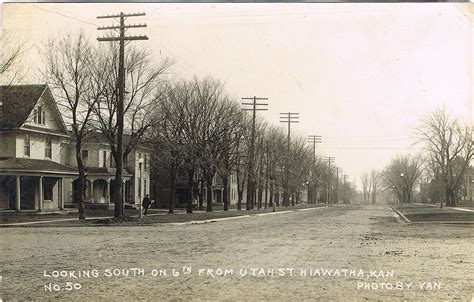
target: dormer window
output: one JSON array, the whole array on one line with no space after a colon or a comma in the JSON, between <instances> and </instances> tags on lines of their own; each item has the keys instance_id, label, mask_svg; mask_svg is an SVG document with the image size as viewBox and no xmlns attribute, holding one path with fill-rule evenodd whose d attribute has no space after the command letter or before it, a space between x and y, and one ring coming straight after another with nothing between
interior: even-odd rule
<instances>
[{"instance_id":1,"label":"dormer window","mask_svg":"<svg viewBox=\"0 0 474 302\"><path fill-rule=\"evenodd\" d=\"M34 111L34 123L44 125L46 124L46 115L44 111L42 106L38 106L38 108L35 108Z\"/></svg>"}]
</instances>

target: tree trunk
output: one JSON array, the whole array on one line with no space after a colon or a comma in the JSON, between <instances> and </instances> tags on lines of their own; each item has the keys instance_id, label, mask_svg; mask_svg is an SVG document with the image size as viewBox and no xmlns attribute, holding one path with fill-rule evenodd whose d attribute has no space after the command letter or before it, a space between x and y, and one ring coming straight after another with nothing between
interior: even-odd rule
<instances>
[{"instance_id":1,"label":"tree trunk","mask_svg":"<svg viewBox=\"0 0 474 302\"><path fill-rule=\"evenodd\" d=\"M229 202L228 197L228 177L226 174L223 178L223 187L224 185L223 192L223 199L224 211L228 211L228 206Z\"/></svg>"},{"instance_id":2,"label":"tree trunk","mask_svg":"<svg viewBox=\"0 0 474 302\"><path fill-rule=\"evenodd\" d=\"M260 209L262 208L263 192L263 188L262 184L259 184L258 193L258 202L257 206L259 210Z\"/></svg>"},{"instance_id":3,"label":"tree trunk","mask_svg":"<svg viewBox=\"0 0 474 302\"><path fill-rule=\"evenodd\" d=\"M78 211L79 219L82 220L86 218L85 215L85 207L84 202L85 184L86 180L85 173L85 168L82 159L81 154L81 150L82 142L79 136L76 134L77 139L76 144L76 160L77 162L79 175L77 187L79 200L78 201Z\"/></svg>"},{"instance_id":4,"label":"tree trunk","mask_svg":"<svg viewBox=\"0 0 474 302\"><path fill-rule=\"evenodd\" d=\"M273 207L273 202L274 186L273 181L270 180L270 185L269 198L270 196L269 201L269 207Z\"/></svg>"},{"instance_id":5,"label":"tree trunk","mask_svg":"<svg viewBox=\"0 0 474 302\"><path fill-rule=\"evenodd\" d=\"M212 212L212 179L207 179L206 187L207 189L206 207L206 211L208 212Z\"/></svg>"},{"instance_id":6,"label":"tree trunk","mask_svg":"<svg viewBox=\"0 0 474 302\"><path fill-rule=\"evenodd\" d=\"M168 203L169 208L169 212L170 214L174 213L175 196L176 188L176 179L177 169L175 164L173 163L172 162L170 169L170 188L169 205Z\"/></svg>"},{"instance_id":7,"label":"tree trunk","mask_svg":"<svg viewBox=\"0 0 474 302\"><path fill-rule=\"evenodd\" d=\"M243 191L244 190L237 190L238 192L237 210L241 210L242 208Z\"/></svg>"},{"instance_id":8,"label":"tree trunk","mask_svg":"<svg viewBox=\"0 0 474 302\"><path fill-rule=\"evenodd\" d=\"M194 169L190 169L189 171L188 169L188 181L187 204L187 208L186 212L188 213L192 213L193 193L193 187L194 173Z\"/></svg>"},{"instance_id":9,"label":"tree trunk","mask_svg":"<svg viewBox=\"0 0 474 302\"><path fill-rule=\"evenodd\" d=\"M204 181L203 177L201 177L200 186L200 190L198 196L199 206L199 210L203 210L203 206L204 196L203 197L204 191Z\"/></svg>"},{"instance_id":10,"label":"tree trunk","mask_svg":"<svg viewBox=\"0 0 474 302\"><path fill-rule=\"evenodd\" d=\"M253 184L251 180L251 176L249 174L247 181L247 191L246 206L246 210L251 210L249 209L253 208Z\"/></svg>"}]
</instances>

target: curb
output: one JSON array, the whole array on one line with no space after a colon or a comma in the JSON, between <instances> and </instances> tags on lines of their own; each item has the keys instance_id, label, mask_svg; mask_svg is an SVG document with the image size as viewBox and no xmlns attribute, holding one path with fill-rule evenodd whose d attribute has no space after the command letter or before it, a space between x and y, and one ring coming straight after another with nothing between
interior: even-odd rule
<instances>
[{"instance_id":1,"label":"curb","mask_svg":"<svg viewBox=\"0 0 474 302\"><path fill-rule=\"evenodd\" d=\"M408 219L408 217L407 219L405 215L396 209L392 206L391 208L404 222L409 224L413 222Z\"/></svg>"},{"instance_id":2,"label":"curb","mask_svg":"<svg viewBox=\"0 0 474 302\"><path fill-rule=\"evenodd\" d=\"M168 225L180 225L201 224L229 220L251 217L255 216L258 217L262 216L282 214L303 211L307 211L311 210L327 208L328 207L311 207L313 208L296 209L279 211L273 212L261 213L247 214L227 217L217 218L213 218L205 220L194 220L183 222L165 222L161 224ZM44 224L46 228L48 223L53 223L58 222L73 221L77 221L77 218L69 218L65 219L44 220L25 222L19 222L0 224L0 228L21 227L32 225ZM87 217L86 220L91 220L106 219L113 218L112 216L104 217ZM149 214L146 216L164 216L169 214L167 213L157 213L153 214ZM187 214L186 212L174 213L174 215L178 215ZM133 215L129 217L138 217L138 215ZM224 212L220 210L214 212Z\"/></svg>"}]
</instances>

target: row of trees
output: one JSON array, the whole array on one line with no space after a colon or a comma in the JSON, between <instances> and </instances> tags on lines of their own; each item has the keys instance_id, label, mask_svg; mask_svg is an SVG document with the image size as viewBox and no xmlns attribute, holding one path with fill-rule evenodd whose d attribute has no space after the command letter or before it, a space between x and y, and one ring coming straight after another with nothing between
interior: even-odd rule
<instances>
[{"instance_id":1,"label":"row of trees","mask_svg":"<svg viewBox=\"0 0 474 302\"><path fill-rule=\"evenodd\" d=\"M401 155L394 158L382 172L373 171L363 174L362 179L364 196L371 196L372 203L376 203L376 195L380 188L396 196L398 200L408 203L412 202L415 190L419 188L420 196L424 201L439 202L441 206L455 206L461 197L467 193L460 190L474 155L474 145L472 135L472 128L462 125L457 119L450 117L446 109L439 109L425 117L416 131L420 143L424 148L424 152L416 155Z\"/></svg>"},{"instance_id":2,"label":"row of trees","mask_svg":"<svg viewBox=\"0 0 474 302\"><path fill-rule=\"evenodd\" d=\"M169 179L169 213L174 211L176 185L179 175L187 176L187 213L192 212L192 204L196 191L200 210L206 201L206 211L212 211L212 187L216 175L222 179L224 211L228 209L229 201L229 180L232 174L236 176L237 188L237 208L241 210L245 192L247 181L251 174L255 175L255 183L253 192L248 192L245 205L246 209L265 208L274 204L280 205L280 192L286 188L290 194L292 206L300 200L302 191L309 189L311 197L321 189L322 180L327 174L321 158L315 156L303 137L295 136L291 140L289 154L287 148L287 135L282 128L272 126L257 118L255 130L255 141L254 164L250 165L249 151L251 143L252 119L246 112L241 110L239 102L228 94L220 81L210 78L201 79L195 78L187 81L183 80L167 83L163 97L154 111L156 121L150 134L149 140L155 149L153 162L155 174L165 170ZM203 196L205 186L207 195Z\"/></svg>"},{"instance_id":3,"label":"row of trees","mask_svg":"<svg viewBox=\"0 0 474 302\"><path fill-rule=\"evenodd\" d=\"M175 205L175 194L178 177L185 175L188 181L187 212L191 212L196 191L201 210L206 200L206 211L212 211L212 187L216 174L223 180L224 190L223 198L224 210L228 210L229 196L227 189L232 172L236 177L238 186L238 209L242 208L243 195L249 175L255 175L255 184L245 204L246 209L260 208L280 204L279 193L284 187L291 195L292 205L301 199L300 193L307 187L314 203L318 192L330 189L328 180L335 173L307 146L304 138L296 136L291 139L289 155L287 149L287 136L282 129L268 125L265 121L257 119L255 130L255 163L249 166L249 152L252 127L252 120L241 108L236 98L231 96L220 81L209 77L204 79L176 80L170 78L167 73L173 63L169 58L156 63L148 52L130 47L125 56L126 82L124 112L125 131L123 160L139 144L147 143L153 150L151 162L155 177L165 172L169 182L169 212L173 213ZM118 135L117 126L118 70L118 50L114 43L100 49L86 39L83 34L48 41L45 51L46 69L44 75L54 94L67 123L70 127L75 144L76 158L79 174L77 192L83 192L86 179L85 169L81 154L83 144L89 134L100 132L110 145L113 157L117 161L117 147ZM79 194L79 219L85 218L83 194Z\"/></svg>"}]
</instances>

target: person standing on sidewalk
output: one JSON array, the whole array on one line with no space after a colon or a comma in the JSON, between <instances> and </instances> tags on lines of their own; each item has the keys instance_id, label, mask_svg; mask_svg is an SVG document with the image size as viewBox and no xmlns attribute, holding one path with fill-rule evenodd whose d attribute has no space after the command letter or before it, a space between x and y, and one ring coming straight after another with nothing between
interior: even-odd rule
<instances>
[{"instance_id":1,"label":"person standing on sidewalk","mask_svg":"<svg viewBox=\"0 0 474 302\"><path fill-rule=\"evenodd\" d=\"M144 198L143 197L142 205L144 209L144 215L147 215L147 212L151 204L150 197L149 199L149 194L146 194Z\"/></svg>"}]
</instances>

